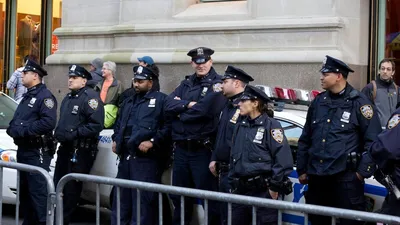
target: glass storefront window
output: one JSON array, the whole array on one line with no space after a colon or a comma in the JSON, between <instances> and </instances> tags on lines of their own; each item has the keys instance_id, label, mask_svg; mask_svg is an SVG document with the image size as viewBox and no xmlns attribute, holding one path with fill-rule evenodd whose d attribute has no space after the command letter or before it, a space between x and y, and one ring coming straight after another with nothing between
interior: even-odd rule
<instances>
[{"instance_id":1,"label":"glass storefront window","mask_svg":"<svg viewBox=\"0 0 400 225\"><path fill-rule=\"evenodd\" d=\"M61 27L62 8L62 0L53 0L53 15L52 28L52 32L53 34L54 30L60 27ZM51 48L51 54L58 50L58 40L57 36L53 35L52 34L52 38L51 43L52 43Z\"/></svg>"},{"instance_id":2,"label":"glass storefront window","mask_svg":"<svg viewBox=\"0 0 400 225\"><path fill-rule=\"evenodd\" d=\"M23 66L24 62L24 56L29 55L37 61L39 61L41 52L40 53L41 35L41 30L42 28L40 23L41 19L41 14L42 0L17 0L17 18L16 25L17 23L16 36L16 51L15 64L16 68Z\"/></svg>"},{"instance_id":3,"label":"glass storefront window","mask_svg":"<svg viewBox=\"0 0 400 225\"><path fill-rule=\"evenodd\" d=\"M386 39L385 46L385 58L394 58L396 65L396 74L399 74L400 68L400 0L386 0L386 16L385 35ZM396 83L400 83L400 75L395 76Z\"/></svg>"}]
</instances>

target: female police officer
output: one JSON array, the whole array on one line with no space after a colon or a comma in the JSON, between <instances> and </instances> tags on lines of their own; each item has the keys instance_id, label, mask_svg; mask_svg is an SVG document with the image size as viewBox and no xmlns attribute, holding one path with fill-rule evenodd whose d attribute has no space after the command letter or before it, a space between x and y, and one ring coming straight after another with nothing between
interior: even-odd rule
<instances>
[{"instance_id":1,"label":"female police officer","mask_svg":"<svg viewBox=\"0 0 400 225\"><path fill-rule=\"evenodd\" d=\"M273 199L277 199L280 192L284 192L284 184L287 183L287 177L293 169L293 162L291 150L285 137L281 125L274 119L267 116L267 103L270 99L261 90L248 84L239 104L240 108L240 114L245 117L236 127L233 136L233 145L231 151L231 155L229 177L233 193L257 197ZM251 206L237 205L233 205L232 210L232 223L242 225L251 223L251 214L252 210ZM257 211L257 224L276 224L278 213L276 209L259 208Z\"/></svg>"}]
</instances>

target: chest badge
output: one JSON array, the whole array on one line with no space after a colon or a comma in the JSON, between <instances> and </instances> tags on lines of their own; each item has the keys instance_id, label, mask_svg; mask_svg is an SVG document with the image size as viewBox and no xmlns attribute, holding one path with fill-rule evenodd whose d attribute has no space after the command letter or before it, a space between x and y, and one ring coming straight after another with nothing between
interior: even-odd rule
<instances>
[{"instance_id":1,"label":"chest badge","mask_svg":"<svg viewBox=\"0 0 400 225\"><path fill-rule=\"evenodd\" d=\"M239 118L240 113L240 109L237 109L235 113L230 120L230 122L236 124L237 123L237 119Z\"/></svg>"},{"instance_id":2,"label":"chest badge","mask_svg":"<svg viewBox=\"0 0 400 225\"><path fill-rule=\"evenodd\" d=\"M33 97L33 99L32 97L28 105L29 107L33 107L33 106L35 103L37 99Z\"/></svg>"},{"instance_id":3,"label":"chest badge","mask_svg":"<svg viewBox=\"0 0 400 225\"><path fill-rule=\"evenodd\" d=\"M148 107L155 107L156 99L150 99Z\"/></svg>"},{"instance_id":4,"label":"chest badge","mask_svg":"<svg viewBox=\"0 0 400 225\"><path fill-rule=\"evenodd\" d=\"M259 127L261 128L258 128L257 132L253 141L255 143L262 144L262 139L264 138L265 128L263 127Z\"/></svg>"},{"instance_id":5,"label":"chest badge","mask_svg":"<svg viewBox=\"0 0 400 225\"><path fill-rule=\"evenodd\" d=\"M79 106L75 105L74 107L73 105L73 109L71 113L73 114L77 114L79 109Z\"/></svg>"},{"instance_id":6,"label":"chest badge","mask_svg":"<svg viewBox=\"0 0 400 225\"><path fill-rule=\"evenodd\" d=\"M345 112L347 111L343 112L342 116L340 121L347 123L349 123L350 119L350 117L351 113L349 112Z\"/></svg>"},{"instance_id":7,"label":"chest badge","mask_svg":"<svg viewBox=\"0 0 400 225\"><path fill-rule=\"evenodd\" d=\"M208 87L203 87L203 89L201 93L201 95L203 98L206 94L208 90Z\"/></svg>"}]
</instances>

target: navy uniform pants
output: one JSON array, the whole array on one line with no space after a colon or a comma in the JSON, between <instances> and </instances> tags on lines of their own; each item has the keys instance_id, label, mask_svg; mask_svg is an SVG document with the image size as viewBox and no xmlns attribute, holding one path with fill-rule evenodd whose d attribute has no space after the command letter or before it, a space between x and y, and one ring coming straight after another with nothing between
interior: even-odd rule
<instances>
[{"instance_id":1,"label":"navy uniform pants","mask_svg":"<svg viewBox=\"0 0 400 225\"><path fill-rule=\"evenodd\" d=\"M321 176L309 175L308 189L305 195L306 203L310 204L354 210L365 211L366 209L364 194L364 181L359 180L355 172L347 171L335 175L327 176ZM320 225L331 224L331 218L326 216L310 215L309 219L312 225ZM364 224L364 222L351 220L341 219L339 224L344 225L351 225Z\"/></svg>"},{"instance_id":2,"label":"navy uniform pants","mask_svg":"<svg viewBox=\"0 0 400 225\"><path fill-rule=\"evenodd\" d=\"M223 170L221 170L219 176L219 192L226 193L230 193L230 187L228 179L228 175L229 171ZM220 212L221 224L223 225L227 225L228 205L226 202L221 202L220 205Z\"/></svg>"},{"instance_id":3,"label":"navy uniform pants","mask_svg":"<svg viewBox=\"0 0 400 225\"><path fill-rule=\"evenodd\" d=\"M175 186L215 191L218 189L218 182L217 178L213 176L208 167L211 159L211 151L204 148L200 148L195 151L189 151L177 145L174 152L173 173L172 184ZM209 212L208 216L210 225L216 224L220 223L218 204L214 201L208 201L209 205ZM174 206L173 224L180 225L181 218L180 215L181 209L180 196L171 195ZM191 198L185 198L185 219L184 224L190 224L192 216L193 206L195 199Z\"/></svg>"},{"instance_id":4,"label":"navy uniform pants","mask_svg":"<svg viewBox=\"0 0 400 225\"><path fill-rule=\"evenodd\" d=\"M20 194L21 209L24 215L24 220L23 225L38 224L46 224L47 206L47 183L44 177L38 173L24 172L20 172L20 190L18 190ZM17 161L20 163L41 167L47 171L51 170L49 168L52 157L48 152L42 152L42 159L41 161L40 153L39 149L25 148L19 147L17 153Z\"/></svg>"},{"instance_id":5,"label":"navy uniform pants","mask_svg":"<svg viewBox=\"0 0 400 225\"><path fill-rule=\"evenodd\" d=\"M64 176L70 173L78 173L89 174L94 162L96 156L92 150L88 149L79 149L76 153L76 157L77 161L75 163L71 161L73 156L74 150L72 146L65 145L61 145L57 153L57 158L56 167L54 175L54 182L56 186L60 179ZM63 192L63 210L64 224L69 224L71 217L77 206L79 202L81 193L82 191L83 183L79 181L69 181L65 186Z\"/></svg>"},{"instance_id":6,"label":"navy uniform pants","mask_svg":"<svg viewBox=\"0 0 400 225\"><path fill-rule=\"evenodd\" d=\"M161 178L162 172L159 165L159 162L151 158L125 155L121 157L118 169L117 178L154 183L161 183ZM137 225L137 189L120 188L120 225L128 224ZM158 224L158 194L153 192L141 191L140 194L140 225L149 225ZM113 196L112 214L111 223L113 224L117 224L117 196L116 187L114 187Z\"/></svg>"},{"instance_id":7,"label":"navy uniform pants","mask_svg":"<svg viewBox=\"0 0 400 225\"><path fill-rule=\"evenodd\" d=\"M232 225L248 225L252 224L252 206L244 205L232 204ZM257 225L273 225L277 224L278 214L278 209L262 208L257 208L256 215ZM246 191L243 195L255 197L265 198L272 199L269 193L268 189L265 191Z\"/></svg>"}]
</instances>

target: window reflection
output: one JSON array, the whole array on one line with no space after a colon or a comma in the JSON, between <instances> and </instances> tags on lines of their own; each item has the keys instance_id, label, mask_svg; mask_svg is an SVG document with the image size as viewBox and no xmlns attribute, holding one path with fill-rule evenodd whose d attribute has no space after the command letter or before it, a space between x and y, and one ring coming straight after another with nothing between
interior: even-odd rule
<instances>
[{"instance_id":1,"label":"window reflection","mask_svg":"<svg viewBox=\"0 0 400 225\"><path fill-rule=\"evenodd\" d=\"M23 60L26 55L30 55L38 61L40 57L41 31L42 28L40 24L41 18L41 0L18 0L17 5L17 24L16 59L15 63L16 69L24 64Z\"/></svg>"}]
</instances>

